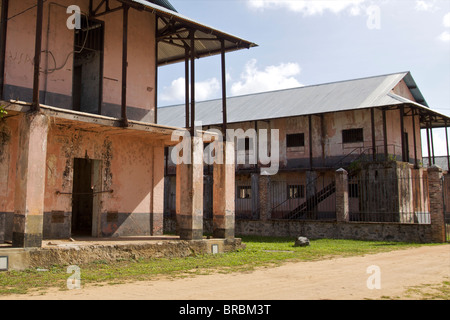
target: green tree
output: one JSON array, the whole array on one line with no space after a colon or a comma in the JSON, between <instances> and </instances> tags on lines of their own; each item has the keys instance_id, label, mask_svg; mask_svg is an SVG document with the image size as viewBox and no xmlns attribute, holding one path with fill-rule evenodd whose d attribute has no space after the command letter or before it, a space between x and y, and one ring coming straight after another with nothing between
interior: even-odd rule
<instances>
[{"instance_id":1,"label":"green tree","mask_svg":"<svg viewBox=\"0 0 450 320\"><path fill-rule=\"evenodd\" d=\"M7 111L5 109L3 105L0 105L0 119L4 117L6 114L7 116Z\"/></svg>"}]
</instances>

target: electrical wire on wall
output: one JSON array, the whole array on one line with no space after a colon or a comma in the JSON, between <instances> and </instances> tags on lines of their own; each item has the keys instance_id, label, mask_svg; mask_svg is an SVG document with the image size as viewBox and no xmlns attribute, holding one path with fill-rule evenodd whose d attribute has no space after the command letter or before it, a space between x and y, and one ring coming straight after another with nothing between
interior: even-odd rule
<instances>
[{"instance_id":1,"label":"electrical wire on wall","mask_svg":"<svg viewBox=\"0 0 450 320\"><path fill-rule=\"evenodd\" d=\"M40 73L47 75L63 69L67 64L69 60L72 55L81 53L85 48L89 35L89 30L90 28L88 19L86 19L87 26L86 31L86 36L83 43L82 47L78 50L73 50L68 53L62 64L58 66L55 56L52 51L48 49L49 43L51 9L52 5L55 5L67 9L67 7L60 4L54 2L50 2L49 5L48 23L47 28L47 49L40 52L47 55L47 60L46 67L40 69ZM6 21L0 21L0 24L14 19L36 8L38 4L35 4L17 13L12 16L7 18ZM48 68L48 62L50 56L54 64L53 68ZM30 63L34 66L34 59L30 59ZM89 16L85 12L81 12L85 17ZM47 0L42 1L46 4ZM45 86L47 86L47 78L46 82Z\"/></svg>"},{"instance_id":2,"label":"electrical wire on wall","mask_svg":"<svg viewBox=\"0 0 450 320\"><path fill-rule=\"evenodd\" d=\"M50 20L50 12L48 16L47 35L47 50L43 50L42 53L47 53L47 64L46 69L40 72L47 75L63 69L68 63L69 59L72 55L81 53L85 48L89 35L90 26L89 25L89 19L86 19L87 26L86 29L86 36L80 49L81 50L73 50L69 52L64 61L62 65L58 67L55 57L53 53L49 48ZM54 68L48 68L48 55L51 56L54 64ZM49 5L49 13L52 5L60 6L66 9L66 7L52 1ZM84 16L89 17L85 12L81 12Z\"/></svg>"},{"instance_id":3,"label":"electrical wire on wall","mask_svg":"<svg viewBox=\"0 0 450 320\"><path fill-rule=\"evenodd\" d=\"M69 61L70 57L83 51L86 45L89 35L89 22L86 18L87 26L86 36L80 50L73 50L68 53L62 64L58 66L55 56L49 48L50 31L51 23L51 18L52 6L57 6L63 8L67 11L67 7L55 2L49 2L49 10L47 28L47 37L46 50L43 50L42 53L46 54L46 60L44 68L40 68L40 73L45 74L44 91L44 101L46 102L47 97L48 85L48 75L52 74L65 68ZM49 68L49 57L51 57L53 64L53 68ZM85 12L81 12L85 17L89 16Z\"/></svg>"}]
</instances>

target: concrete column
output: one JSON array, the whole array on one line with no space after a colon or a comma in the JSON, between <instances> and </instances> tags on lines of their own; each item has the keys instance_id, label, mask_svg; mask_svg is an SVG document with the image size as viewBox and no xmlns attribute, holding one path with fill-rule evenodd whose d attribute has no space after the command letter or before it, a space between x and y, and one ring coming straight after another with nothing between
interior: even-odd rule
<instances>
[{"instance_id":1,"label":"concrete column","mask_svg":"<svg viewBox=\"0 0 450 320\"><path fill-rule=\"evenodd\" d=\"M349 209L348 186L348 175L347 171L341 168L335 172L336 192L336 217L338 222L349 222Z\"/></svg>"},{"instance_id":2,"label":"concrete column","mask_svg":"<svg viewBox=\"0 0 450 320\"><path fill-rule=\"evenodd\" d=\"M220 142L215 151L224 154L224 159L223 164L214 164L213 173L213 236L217 238L234 239L235 235L235 183L234 142Z\"/></svg>"},{"instance_id":3,"label":"concrete column","mask_svg":"<svg viewBox=\"0 0 450 320\"><path fill-rule=\"evenodd\" d=\"M46 169L47 140L49 125L49 121L47 117L38 113L24 114L19 123L19 149L18 156L15 189L15 209L13 223L13 246L25 248L40 247L42 246L44 204Z\"/></svg>"},{"instance_id":4,"label":"concrete column","mask_svg":"<svg viewBox=\"0 0 450 320\"><path fill-rule=\"evenodd\" d=\"M272 204L271 201L271 180L270 176L265 175L261 175L259 178L259 192L260 208L259 206L260 212L260 219L261 221L265 221L271 219Z\"/></svg>"},{"instance_id":5,"label":"concrete column","mask_svg":"<svg viewBox=\"0 0 450 320\"><path fill-rule=\"evenodd\" d=\"M177 227L181 240L198 240L203 238L203 142L201 138L197 137L192 137L190 142L191 144L191 153L190 158L191 160L189 164L183 163L177 165L176 174L176 199ZM183 150L185 153L187 150Z\"/></svg>"},{"instance_id":6,"label":"concrete column","mask_svg":"<svg viewBox=\"0 0 450 320\"><path fill-rule=\"evenodd\" d=\"M164 166L164 146L153 147L153 172L152 174L153 186L151 204L152 204L151 213L151 235L156 236L163 235L164 206L165 187Z\"/></svg>"},{"instance_id":7,"label":"concrete column","mask_svg":"<svg viewBox=\"0 0 450 320\"><path fill-rule=\"evenodd\" d=\"M432 241L438 243L442 243L446 241L445 236L444 204L443 193L443 174L442 169L435 165L428 168L428 186L429 198L430 212L432 235Z\"/></svg>"}]
</instances>

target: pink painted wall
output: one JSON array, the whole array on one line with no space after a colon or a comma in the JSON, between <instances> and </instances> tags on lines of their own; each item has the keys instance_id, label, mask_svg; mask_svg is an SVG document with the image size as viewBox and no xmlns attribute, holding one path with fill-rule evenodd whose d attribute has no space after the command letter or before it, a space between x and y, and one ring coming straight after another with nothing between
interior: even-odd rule
<instances>
[{"instance_id":1,"label":"pink painted wall","mask_svg":"<svg viewBox=\"0 0 450 320\"><path fill-rule=\"evenodd\" d=\"M79 5L83 13L88 11L89 0L58 0L56 5L52 2L45 2L44 7L43 34L42 47L44 51L41 64L41 90L70 97L72 93L72 79L74 31L66 28L66 22L70 15L66 13L66 8L70 5ZM148 12L140 12L134 9L129 10L129 32L128 87L127 102L128 106L151 111L144 120L153 122L155 83L155 16ZM5 84L31 89L33 80L33 65L35 33L36 9L33 9L8 21L8 29L6 53L6 71ZM119 11L97 18L105 22L103 97L103 104L121 105L122 53L122 12ZM35 0L23 0L19 1L10 1L9 16L13 16L34 5ZM110 3L112 9L119 4L116 0ZM20 99L21 97L11 96L6 99ZM50 70L52 73L46 74L45 70ZM54 70L55 66L61 70Z\"/></svg>"},{"instance_id":2,"label":"pink painted wall","mask_svg":"<svg viewBox=\"0 0 450 320\"><path fill-rule=\"evenodd\" d=\"M55 211L64 212L67 217L66 225L70 223L72 207L72 196L57 193L71 193L73 189L73 170L74 158L87 158L100 161L101 165L101 183L95 187L95 191L114 190L114 193L106 193L96 196L98 205L97 218L101 223L98 231L100 236L137 235L162 234L162 220L164 208L164 147L162 141L152 138L151 134L143 135L141 132L136 140L136 134L115 134L103 133L101 128L88 130L82 125L78 126L63 124L57 119L51 119L48 137L46 165L44 211L47 215ZM0 157L0 213L7 213L11 215L16 209L14 204L16 181L16 171L19 141L18 122L21 116L17 116L0 123L1 150ZM106 223L107 212L118 212L122 220L117 223ZM50 219L44 221L44 230L49 230ZM150 224L152 213L154 221Z\"/></svg>"},{"instance_id":3,"label":"pink painted wall","mask_svg":"<svg viewBox=\"0 0 450 320\"><path fill-rule=\"evenodd\" d=\"M46 212L53 211L71 212L71 196L57 195L56 192L71 192L73 187L73 158L87 158L101 161L101 186L95 186L100 191L114 190L114 193L106 193L98 195L100 203L99 213L103 216L100 220L104 221L107 213L112 212L128 215L125 222L118 224L102 224L102 233L110 235L145 235L144 226L139 225L138 219L131 216L138 214L163 213L163 196L157 196L164 193L164 161L163 145L150 137L142 137L138 139L134 136L99 134L94 132L90 133L80 129L74 129L63 126L54 125L50 128L47 161L47 175L45 204Z\"/></svg>"},{"instance_id":4,"label":"pink painted wall","mask_svg":"<svg viewBox=\"0 0 450 320\"><path fill-rule=\"evenodd\" d=\"M10 213L14 212L14 193L15 187L16 165L16 161L18 154L18 118L12 118L0 123L0 212L6 213Z\"/></svg>"}]
</instances>

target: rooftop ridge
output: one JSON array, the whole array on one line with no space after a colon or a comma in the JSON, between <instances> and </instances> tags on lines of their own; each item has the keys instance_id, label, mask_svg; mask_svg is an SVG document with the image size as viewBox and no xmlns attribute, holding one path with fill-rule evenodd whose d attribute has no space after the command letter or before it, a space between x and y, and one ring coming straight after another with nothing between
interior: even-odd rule
<instances>
[{"instance_id":1,"label":"rooftop ridge","mask_svg":"<svg viewBox=\"0 0 450 320\"><path fill-rule=\"evenodd\" d=\"M380 75L370 76L352 79L344 80L334 81L323 83L308 85L297 87L291 88L281 89L270 91L259 92L240 95L227 97L228 100L241 98L266 94L282 92L297 90L315 87L349 82L365 80L369 79L385 77L395 75L403 75L405 76L411 72L406 71L404 72L398 72ZM199 101L196 101L196 103L204 103L208 102L221 101L221 98L214 98L216 99L211 99ZM184 106L186 104L174 104L176 105L171 105L159 107L160 108L168 108Z\"/></svg>"}]
</instances>

